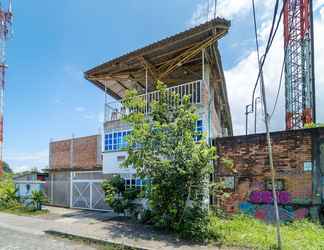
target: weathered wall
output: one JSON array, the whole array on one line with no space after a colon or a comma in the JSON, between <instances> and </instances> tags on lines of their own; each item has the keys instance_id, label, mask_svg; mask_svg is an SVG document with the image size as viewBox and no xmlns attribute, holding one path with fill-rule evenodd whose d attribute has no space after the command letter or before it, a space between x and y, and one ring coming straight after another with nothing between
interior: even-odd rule
<instances>
[{"instance_id":1,"label":"weathered wall","mask_svg":"<svg viewBox=\"0 0 324 250\"><path fill-rule=\"evenodd\" d=\"M271 177L265 133L255 135L231 137L217 139L215 143L218 148L218 152L220 157L216 165L215 172L215 176L224 180L227 188L231 195L222 204L226 211L233 212L242 211L253 215L258 218L272 220L274 215L273 213L271 189L266 184L270 182ZM306 216L313 201L314 196L313 187L314 149L314 130L310 129L305 130L289 131L272 133L274 164L277 173L276 178L278 182L278 195L280 206L280 211L281 217L285 220ZM224 164L223 159L229 159L233 161L236 173L229 171Z\"/></svg>"},{"instance_id":2,"label":"weathered wall","mask_svg":"<svg viewBox=\"0 0 324 250\"><path fill-rule=\"evenodd\" d=\"M58 206L69 207L70 207L70 190L71 188L70 183L71 173L67 171L64 171L60 172L51 172L49 177L48 192L48 196L50 204Z\"/></svg>"},{"instance_id":3,"label":"weathered wall","mask_svg":"<svg viewBox=\"0 0 324 250\"><path fill-rule=\"evenodd\" d=\"M101 138L99 135L91 136L60 141L50 142L50 170L65 170L69 169L78 170L93 170L99 168L101 168L102 164L101 155Z\"/></svg>"}]
</instances>

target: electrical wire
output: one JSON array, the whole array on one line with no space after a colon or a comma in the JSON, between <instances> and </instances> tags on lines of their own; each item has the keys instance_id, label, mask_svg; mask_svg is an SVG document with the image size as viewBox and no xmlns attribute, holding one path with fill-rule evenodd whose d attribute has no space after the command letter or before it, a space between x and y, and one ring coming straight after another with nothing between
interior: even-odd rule
<instances>
[{"instance_id":1,"label":"electrical wire","mask_svg":"<svg viewBox=\"0 0 324 250\"><path fill-rule=\"evenodd\" d=\"M275 5L272 23L268 40L264 55L261 57L262 62L259 61L259 70L256 82L255 83L252 96L252 113L254 110L254 104L255 92L258 85L259 80L261 76L264 64L267 56L269 52L279 27L279 25L281 21L284 10L284 6L285 6L287 0L285 0L279 16L278 21L277 18L279 4L279 0L277 0ZM254 24L256 40L258 44L257 32L256 17L255 5L254 0L252 0L253 10ZM276 20L277 20L277 24L275 24Z\"/></svg>"},{"instance_id":2,"label":"electrical wire","mask_svg":"<svg viewBox=\"0 0 324 250\"><path fill-rule=\"evenodd\" d=\"M285 57L284 55L284 60L283 60L281 72L280 77L278 89L277 93L276 98L273 109L270 116L269 115L269 120L271 120L276 109L280 93L282 85L283 74L285 66Z\"/></svg>"}]
</instances>

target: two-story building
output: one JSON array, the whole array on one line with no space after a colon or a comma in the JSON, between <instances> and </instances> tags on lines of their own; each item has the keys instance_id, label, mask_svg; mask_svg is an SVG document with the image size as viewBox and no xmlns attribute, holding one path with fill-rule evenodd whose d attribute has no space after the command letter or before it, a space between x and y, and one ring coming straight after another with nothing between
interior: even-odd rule
<instances>
[{"instance_id":1,"label":"two-story building","mask_svg":"<svg viewBox=\"0 0 324 250\"><path fill-rule=\"evenodd\" d=\"M114 59L93 68L85 73L85 78L99 88L106 95L105 102L105 113L103 142L103 173L108 174L121 174L129 185L142 185L140 180L134 177L135 169L120 168L120 164L127 157L127 153L123 150L126 142L125 137L132 129L120 118L129 111L122 104L127 90L135 89L148 105L159 98L159 94L155 87L158 79L167 85L167 91L177 93L181 98L185 95L190 95L192 104L196 106L198 117L197 130L204 132L209 142L213 138L232 135L232 126L231 115L227 95L226 84L218 45L218 41L225 36L229 29L231 23L223 19L218 18L200 25ZM108 102L108 95L114 98L114 102ZM149 108L145 112L149 115Z\"/></svg>"}]
</instances>

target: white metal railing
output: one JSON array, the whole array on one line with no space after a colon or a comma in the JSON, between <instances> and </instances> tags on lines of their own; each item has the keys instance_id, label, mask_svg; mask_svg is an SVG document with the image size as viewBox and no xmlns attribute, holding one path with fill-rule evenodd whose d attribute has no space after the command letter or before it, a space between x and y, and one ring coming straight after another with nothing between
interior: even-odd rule
<instances>
[{"instance_id":1,"label":"white metal railing","mask_svg":"<svg viewBox=\"0 0 324 250\"><path fill-rule=\"evenodd\" d=\"M175 106L175 98L172 98L173 94L175 94L179 96L178 102L179 101L181 105L185 96L190 96L190 104L197 104L201 103L202 99L202 88L203 82L200 80L191 82L179 85L173 87L167 88L167 95L168 101L171 106ZM123 116L133 111L125 108L122 101L116 101L110 102L105 104L105 122L109 121L113 121L120 120ZM146 104L146 108L142 111L145 113L151 113L151 103L159 100L160 96L159 91L154 91L146 94L139 95L139 97L143 99Z\"/></svg>"}]
</instances>

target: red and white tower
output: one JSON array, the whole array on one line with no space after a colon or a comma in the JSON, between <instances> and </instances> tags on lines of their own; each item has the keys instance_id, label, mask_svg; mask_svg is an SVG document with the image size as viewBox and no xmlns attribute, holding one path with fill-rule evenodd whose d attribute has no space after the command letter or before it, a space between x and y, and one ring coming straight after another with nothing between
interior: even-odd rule
<instances>
[{"instance_id":1,"label":"red and white tower","mask_svg":"<svg viewBox=\"0 0 324 250\"><path fill-rule=\"evenodd\" d=\"M3 127L4 121L3 123L4 101L5 76L6 65L5 63L6 61L5 52L6 46L6 42L11 34L10 29L11 31L12 17L13 17L12 10L12 0L9 0L8 4L8 8L9 9L5 10L4 9L1 1L0 4L0 177L3 173L3 137L4 131Z\"/></svg>"},{"instance_id":2,"label":"red and white tower","mask_svg":"<svg viewBox=\"0 0 324 250\"><path fill-rule=\"evenodd\" d=\"M316 119L315 114L315 88L314 65L313 25L312 0L286 0L284 8L284 35L285 57L285 84L286 106L286 129L289 130L303 128L305 124L313 123Z\"/></svg>"}]
</instances>

